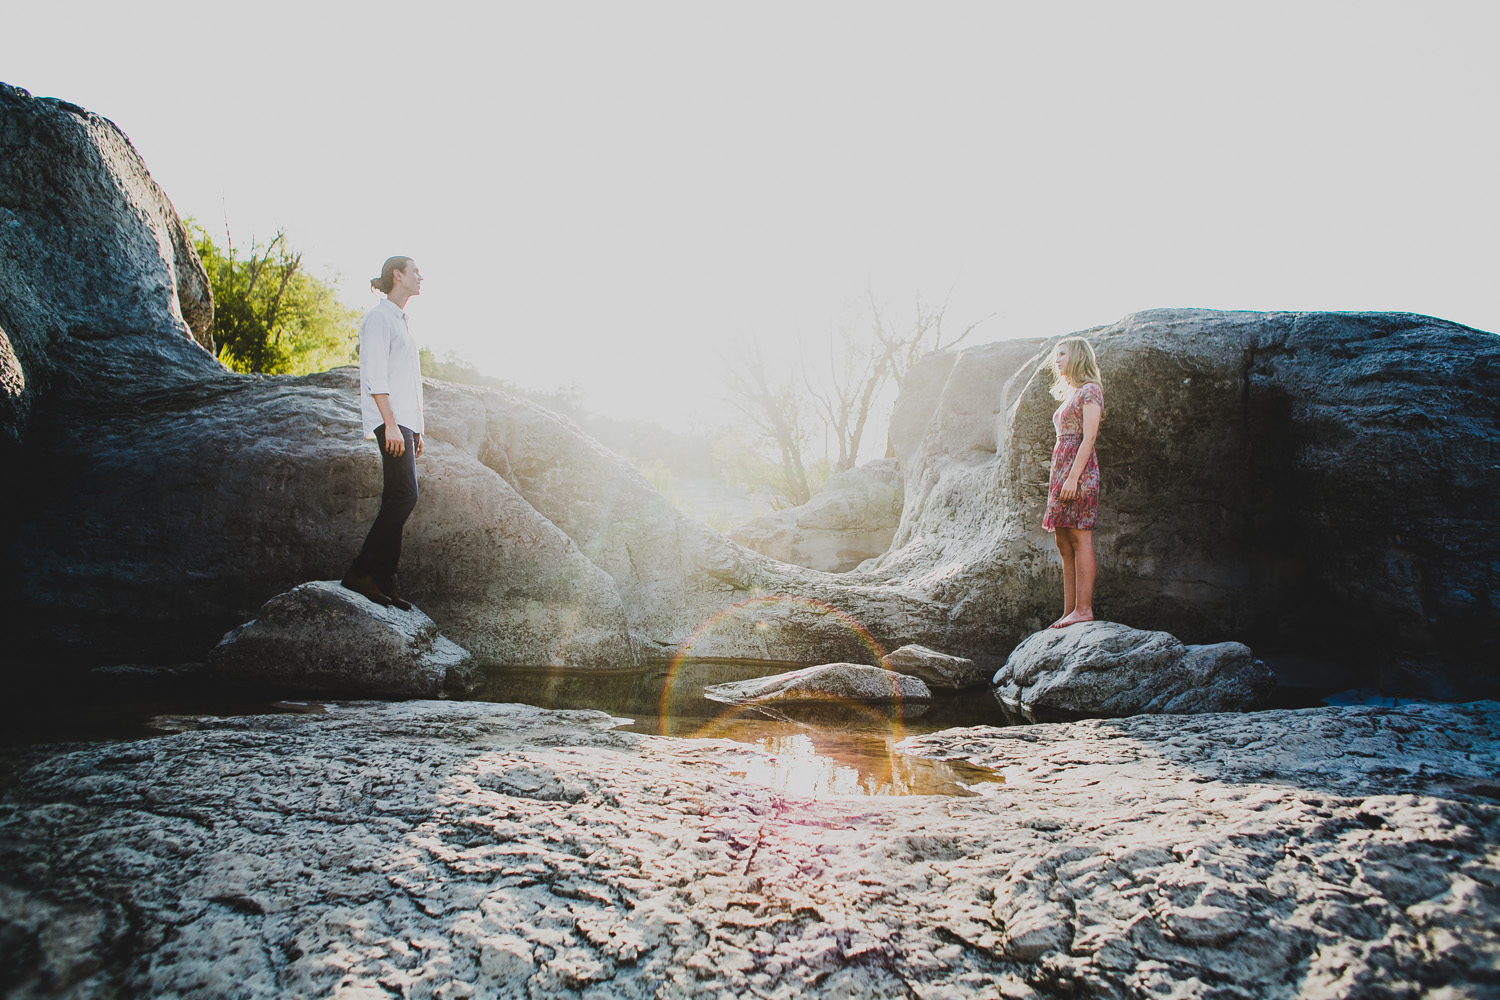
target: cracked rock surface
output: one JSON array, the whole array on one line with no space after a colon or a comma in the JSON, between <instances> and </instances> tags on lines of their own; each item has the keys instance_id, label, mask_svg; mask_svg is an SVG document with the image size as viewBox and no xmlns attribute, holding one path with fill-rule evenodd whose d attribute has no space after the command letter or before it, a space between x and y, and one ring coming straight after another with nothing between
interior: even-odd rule
<instances>
[{"instance_id":1,"label":"cracked rock surface","mask_svg":"<svg viewBox=\"0 0 1500 1000\"><path fill-rule=\"evenodd\" d=\"M1006 780L973 797L791 799L735 775L758 750L729 742L685 741L615 732L607 715L480 703L333 704L326 714L178 720L178 734L138 742L44 747L11 753L0 776L0 963L14 997L279 997L1098 996L1102 997L1493 996L1500 987L1500 705L1363 707L951 730L907 741L910 752L996 767Z\"/></svg>"}]
</instances>

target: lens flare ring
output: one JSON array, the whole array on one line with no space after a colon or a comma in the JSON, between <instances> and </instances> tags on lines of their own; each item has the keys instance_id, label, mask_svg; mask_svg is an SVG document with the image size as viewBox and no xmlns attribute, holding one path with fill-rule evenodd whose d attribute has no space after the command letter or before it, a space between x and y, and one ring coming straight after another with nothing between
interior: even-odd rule
<instances>
[{"instance_id":1,"label":"lens flare ring","mask_svg":"<svg viewBox=\"0 0 1500 1000\"><path fill-rule=\"evenodd\" d=\"M806 608L823 615L830 616L849 630L869 651L880 666L891 673L891 700L895 706L893 721L896 730L898 743L904 728L902 722L902 695L883 646L863 624L846 612L827 602L795 595L775 594L759 594L729 606L711 616L695 629L680 646L670 662L661 693L658 716L660 735L669 736L670 703L672 689L683 666L690 659L694 645L724 620L745 612L785 604ZM751 705L732 706L703 729L717 729L716 725ZM751 624L757 634L769 631L773 626L762 618Z\"/></svg>"}]
</instances>

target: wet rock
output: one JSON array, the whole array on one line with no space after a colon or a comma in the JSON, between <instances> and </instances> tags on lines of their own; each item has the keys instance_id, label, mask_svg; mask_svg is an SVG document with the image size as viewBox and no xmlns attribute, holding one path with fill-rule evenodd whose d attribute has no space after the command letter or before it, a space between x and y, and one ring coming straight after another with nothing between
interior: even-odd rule
<instances>
[{"instance_id":1,"label":"wet rock","mask_svg":"<svg viewBox=\"0 0 1500 1000\"><path fill-rule=\"evenodd\" d=\"M986 674L973 660L942 653L918 644L907 644L886 655L886 662L889 668L899 673L920 678L932 690L956 691L981 686L986 682Z\"/></svg>"},{"instance_id":2,"label":"wet rock","mask_svg":"<svg viewBox=\"0 0 1500 1000\"><path fill-rule=\"evenodd\" d=\"M209 656L209 671L223 681L326 695L363 695L429 698L471 689L478 674L470 653L439 633L433 621L416 606L408 611L378 605L330 580L305 583L266 602L255 619L229 632Z\"/></svg>"},{"instance_id":3,"label":"wet rock","mask_svg":"<svg viewBox=\"0 0 1500 1000\"><path fill-rule=\"evenodd\" d=\"M1166 632L1137 630L1115 622L1094 621L1059 629L1045 629L1030 636L1017 647L993 679L996 698L1009 707L1098 715L1126 716L1147 713L1181 714L1249 710L1265 706L1276 688L1273 674L1243 644L1232 642L1188 647Z\"/></svg>"},{"instance_id":4,"label":"wet rock","mask_svg":"<svg viewBox=\"0 0 1500 1000\"><path fill-rule=\"evenodd\" d=\"M850 663L830 663L765 677L709 686L704 689L704 696L714 701L737 703L830 701L877 702L929 701L932 693L922 680L869 665Z\"/></svg>"},{"instance_id":5,"label":"wet rock","mask_svg":"<svg viewBox=\"0 0 1500 1000\"><path fill-rule=\"evenodd\" d=\"M738 543L780 561L823 571L843 573L887 551L900 520L903 494L902 475L894 459L875 460L831 476L806 503L754 519L728 533Z\"/></svg>"}]
</instances>

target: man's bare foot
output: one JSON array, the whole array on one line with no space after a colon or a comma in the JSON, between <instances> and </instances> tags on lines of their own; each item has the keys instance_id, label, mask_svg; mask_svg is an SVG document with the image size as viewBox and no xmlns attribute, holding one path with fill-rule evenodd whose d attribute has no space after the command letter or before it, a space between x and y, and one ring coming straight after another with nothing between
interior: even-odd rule
<instances>
[{"instance_id":1,"label":"man's bare foot","mask_svg":"<svg viewBox=\"0 0 1500 1000\"><path fill-rule=\"evenodd\" d=\"M1046 627L1048 629L1059 627L1061 625L1071 612L1065 612L1062 616Z\"/></svg>"},{"instance_id":2,"label":"man's bare foot","mask_svg":"<svg viewBox=\"0 0 1500 1000\"><path fill-rule=\"evenodd\" d=\"M1061 619L1050 627L1056 629L1061 628L1065 628L1071 625L1095 620L1091 612L1084 612L1074 611Z\"/></svg>"}]
</instances>

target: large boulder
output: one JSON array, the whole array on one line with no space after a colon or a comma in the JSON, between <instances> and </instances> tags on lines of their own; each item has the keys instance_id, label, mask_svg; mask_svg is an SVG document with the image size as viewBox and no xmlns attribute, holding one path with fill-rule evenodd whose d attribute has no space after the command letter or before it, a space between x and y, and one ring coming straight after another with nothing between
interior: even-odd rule
<instances>
[{"instance_id":1,"label":"large boulder","mask_svg":"<svg viewBox=\"0 0 1500 1000\"><path fill-rule=\"evenodd\" d=\"M886 655L885 664L896 672L920 678L933 690L959 691L984 685L988 675L971 659L943 653L919 644L907 644Z\"/></svg>"},{"instance_id":2,"label":"large boulder","mask_svg":"<svg viewBox=\"0 0 1500 1000\"><path fill-rule=\"evenodd\" d=\"M251 618L266 599L305 580L341 576L379 506L379 458L360 433L357 374L348 368L303 378L244 376L225 371L206 347L211 306L201 268L174 212L123 134L107 121L73 106L6 87L0 94L0 244L0 385L16 390L0 401L12 472L28 489L0 491L1 624L17 658L79 668L118 662L169 663L200 659L228 629ZM837 588L821 587L822 574L775 564L679 513L632 468L555 414L502 392L428 382L428 449L418 466L422 497L407 529L402 582L452 637L484 662L615 667L678 653L807 661L860 655L870 644ZM895 620L939 624L942 610L910 595L868 587L870 599Z\"/></svg>"},{"instance_id":3,"label":"large boulder","mask_svg":"<svg viewBox=\"0 0 1500 1000\"><path fill-rule=\"evenodd\" d=\"M1100 716L1127 716L1152 713L1186 714L1248 710L1265 707L1277 687L1272 673L1245 645L1235 642L1188 646L1166 632L1137 630L1115 622L1095 621L1063 628L1038 631L1019 644L993 679L997 699L1006 706L1029 712L1039 711Z\"/></svg>"},{"instance_id":4,"label":"large boulder","mask_svg":"<svg viewBox=\"0 0 1500 1000\"><path fill-rule=\"evenodd\" d=\"M834 573L843 573L888 550L900 520L903 491L902 475L894 459L880 459L832 475L807 503L753 519L728 533L735 542L780 561Z\"/></svg>"},{"instance_id":5,"label":"large boulder","mask_svg":"<svg viewBox=\"0 0 1500 1000\"><path fill-rule=\"evenodd\" d=\"M260 686L321 695L431 698L464 693L474 687L478 673L469 652L439 633L434 621L416 607L406 610L380 606L330 580L306 583L265 603L255 619L229 632L209 654L209 673L232 684Z\"/></svg>"},{"instance_id":6,"label":"large boulder","mask_svg":"<svg viewBox=\"0 0 1500 1000\"><path fill-rule=\"evenodd\" d=\"M765 677L707 686L703 695L711 700L732 704L780 702L838 702L842 703L925 702L931 700L931 692L922 680L873 666L853 663L831 663Z\"/></svg>"},{"instance_id":7,"label":"large boulder","mask_svg":"<svg viewBox=\"0 0 1500 1000\"><path fill-rule=\"evenodd\" d=\"M207 274L192 247L190 234L123 134L106 119L65 102L32 98L26 91L0 83L0 276L0 441L1 455L22 441L35 403L57 373L47 354L54 343L69 338L92 341L131 335L173 357L172 366L196 363L200 369L210 364L212 301ZM154 366L145 365L137 372L142 381L153 381Z\"/></svg>"},{"instance_id":8,"label":"large boulder","mask_svg":"<svg viewBox=\"0 0 1500 1000\"><path fill-rule=\"evenodd\" d=\"M1095 543L1100 563L1095 605L1107 616L1199 641L1232 634L1267 652L1303 654L1342 663L1352 683L1455 697L1493 696L1500 687L1500 603L1487 598L1500 588L1500 463L1451 457L1491 455L1500 444L1494 400L1500 399L1500 337L1411 314L1251 313L1154 309L1087 332L1102 366L1106 410L1098 445L1103 485ZM862 580L919 585L923 595L951 608L941 648L977 658L1008 649L1056 616L1062 589L1059 559L1042 523L1053 435L1045 343L1037 340L998 343L926 358L907 376L890 434L907 482L902 523L889 553L854 575Z\"/></svg>"}]
</instances>

